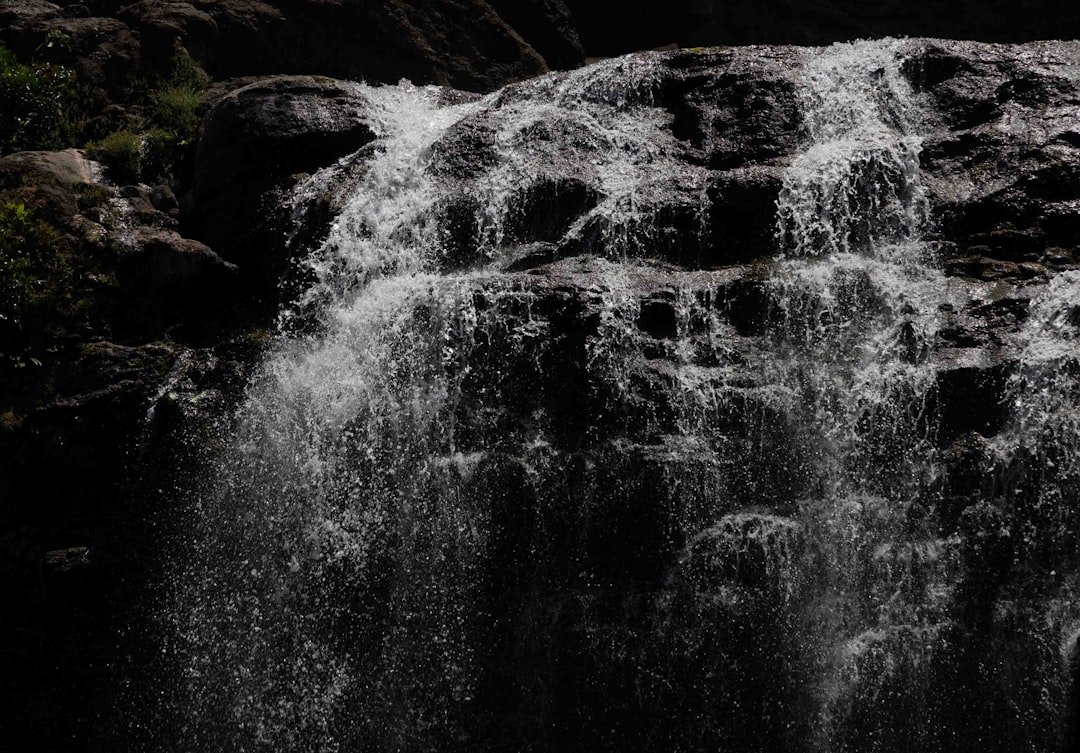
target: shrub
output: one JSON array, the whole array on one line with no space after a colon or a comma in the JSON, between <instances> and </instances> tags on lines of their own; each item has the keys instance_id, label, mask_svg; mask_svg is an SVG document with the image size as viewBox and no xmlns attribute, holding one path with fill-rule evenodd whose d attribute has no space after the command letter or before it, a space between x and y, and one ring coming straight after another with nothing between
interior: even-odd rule
<instances>
[{"instance_id":1,"label":"shrub","mask_svg":"<svg viewBox=\"0 0 1080 753\"><path fill-rule=\"evenodd\" d=\"M126 129L115 131L100 140L87 144L87 151L92 158L105 164L112 173L114 178L121 181L136 182L141 178L143 166L142 138L137 134Z\"/></svg>"},{"instance_id":2,"label":"shrub","mask_svg":"<svg viewBox=\"0 0 1080 753\"><path fill-rule=\"evenodd\" d=\"M10 50L0 45L0 154L29 149L51 149L60 148L71 145L83 109L82 96L73 72L64 66L35 62L21 63Z\"/></svg>"},{"instance_id":3,"label":"shrub","mask_svg":"<svg viewBox=\"0 0 1080 753\"><path fill-rule=\"evenodd\" d=\"M143 179L149 183L173 183L178 166L186 157L186 146L191 142L184 139L174 131L168 129L157 128L147 131L144 135Z\"/></svg>"},{"instance_id":4,"label":"shrub","mask_svg":"<svg viewBox=\"0 0 1080 753\"><path fill-rule=\"evenodd\" d=\"M62 254L59 233L47 223L37 218L34 212L21 201L8 200L0 204L0 332L8 343L23 343L28 329L40 329L44 327L44 321L59 315L64 308L61 299L71 288L73 271ZM4 353L7 358L18 356L18 351Z\"/></svg>"},{"instance_id":5,"label":"shrub","mask_svg":"<svg viewBox=\"0 0 1080 753\"><path fill-rule=\"evenodd\" d=\"M202 93L210 79L186 53L180 52L174 57L171 71L167 76L133 80L129 98L138 105L126 112L138 114L122 124L114 120L113 132L87 146L92 157L108 164L117 180L176 184L183 174L190 159L199 123L198 110ZM104 114L90 124L91 129L108 127L109 123Z\"/></svg>"},{"instance_id":6,"label":"shrub","mask_svg":"<svg viewBox=\"0 0 1080 753\"><path fill-rule=\"evenodd\" d=\"M175 55L170 76L167 83L172 86L184 88L196 92L201 92L209 86L211 79L186 51L182 50Z\"/></svg>"},{"instance_id":7,"label":"shrub","mask_svg":"<svg viewBox=\"0 0 1080 753\"><path fill-rule=\"evenodd\" d=\"M184 86L171 86L151 95L150 119L159 127L170 130L185 138L193 138L198 125L197 109L200 101L199 91Z\"/></svg>"}]
</instances>

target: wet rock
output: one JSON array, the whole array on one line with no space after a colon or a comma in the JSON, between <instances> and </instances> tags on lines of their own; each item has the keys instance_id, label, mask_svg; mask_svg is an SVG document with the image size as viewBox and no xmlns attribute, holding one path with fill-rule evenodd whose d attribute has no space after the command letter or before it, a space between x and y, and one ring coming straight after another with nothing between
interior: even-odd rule
<instances>
[{"instance_id":1,"label":"wet rock","mask_svg":"<svg viewBox=\"0 0 1080 753\"><path fill-rule=\"evenodd\" d=\"M992 609L994 594L1003 584L1013 566L1013 554L1018 543L1012 537L1010 520L1006 512L988 501L979 501L966 508L961 515L960 526L963 537L962 553L965 561L967 578L962 587L969 608L980 615L977 619L987 620L988 610Z\"/></svg>"},{"instance_id":2,"label":"wet rock","mask_svg":"<svg viewBox=\"0 0 1080 753\"><path fill-rule=\"evenodd\" d=\"M166 291L173 293L197 293L204 306L207 300L203 296L212 295L221 288L236 283L237 267L224 261L207 246L195 240L184 238L174 231L166 230L148 230L140 233L134 241L141 252L139 261L128 260L130 281L123 283L138 291L138 295L155 297Z\"/></svg>"},{"instance_id":3,"label":"wet rock","mask_svg":"<svg viewBox=\"0 0 1080 753\"><path fill-rule=\"evenodd\" d=\"M368 102L356 85L319 78L281 76L258 81L226 94L208 113L196 151L194 183L189 205L191 221L199 236L229 259L270 286L274 285L284 266L282 238L268 227L267 214L272 213L271 192L280 186L292 184L290 176L325 166L369 143L375 137L367 114Z\"/></svg>"},{"instance_id":4,"label":"wet rock","mask_svg":"<svg viewBox=\"0 0 1080 753\"><path fill-rule=\"evenodd\" d=\"M579 180L551 177L546 179L540 179L525 187L511 198L511 212L505 221L504 236L510 243L556 242L565 236L576 219L592 210L600 199L595 189Z\"/></svg>"},{"instance_id":5,"label":"wet rock","mask_svg":"<svg viewBox=\"0 0 1080 753\"><path fill-rule=\"evenodd\" d=\"M946 273L950 275L962 275L986 281L1021 277L1021 269L1019 265L1013 262L1002 261L984 256L973 256L959 259L950 260L946 267ZM981 250L978 246L969 250Z\"/></svg>"},{"instance_id":6,"label":"wet rock","mask_svg":"<svg viewBox=\"0 0 1080 753\"><path fill-rule=\"evenodd\" d=\"M170 187L165 185L160 185L151 189L148 196L149 200L155 209L168 214L173 215L179 210L179 204L175 195Z\"/></svg>"},{"instance_id":7,"label":"wet rock","mask_svg":"<svg viewBox=\"0 0 1080 753\"><path fill-rule=\"evenodd\" d=\"M661 294L653 294L642 302L637 320L637 326L654 338L663 339L671 339L677 336L679 327L679 319L672 296Z\"/></svg>"},{"instance_id":8,"label":"wet rock","mask_svg":"<svg viewBox=\"0 0 1080 753\"><path fill-rule=\"evenodd\" d=\"M465 118L451 127L434 146L431 167L432 171L451 179L468 180L476 177L499 162L496 141L500 125L481 112L478 116Z\"/></svg>"},{"instance_id":9,"label":"wet rock","mask_svg":"<svg viewBox=\"0 0 1080 753\"><path fill-rule=\"evenodd\" d=\"M441 261L450 268L470 267L479 263L485 258L479 247L482 242L482 208L478 199L470 195L463 195L450 198L441 202L437 210L439 218L439 241L441 249Z\"/></svg>"},{"instance_id":10,"label":"wet rock","mask_svg":"<svg viewBox=\"0 0 1080 753\"><path fill-rule=\"evenodd\" d=\"M730 169L781 158L794 152L800 144L801 117L797 99L798 78L791 74L798 66L799 52L793 48L749 48L737 51L722 49L687 50L670 53L664 56L667 73L658 86L660 100L673 116L672 131L677 137L688 142L697 152L694 157L713 169Z\"/></svg>"},{"instance_id":11,"label":"wet rock","mask_svg":"<svg viewBox=\"0 0 1080 753\"><path fill-rule=\"evenodd\" d=\"M1023 232L1007 228L1000 228L987 233L974 233L968 237L968 242L973 245L968 250L981 249L986 249L987 254L997 259L1013 259L1024 260L1036 258L1045 246L1045 241L1041 238L1039 233Z\"/></svg>"},{"instance_id":12,"label":"wet rock","mask_svg":"<svg viewBox=\"0 0 1080 753\"><path fill-rule=\"evenodd\" d=\"M775 168L735 168L718 174L709 189L711 205L711 237L712 253L706 263L717 265L748 261L770 255L776 249L776 205L782 185L782 171Z\"/></svg>"},{"instance_id":13,"label":"wet rock","mask_svg":"<svg viewBox=\"0 0 1080 753\"><path fill-rule=\"evenodd\" d=\"M45 553L43 563L46 571L56 574L62 574L86 568L91 566L90 550L86 547L74 547L66 549L50 551Z\"/></svg>"},{"instance_id":14,"label":"wet rock","mask_svg":"<svg viewBox=\"0 0 1080 753\"><path fill-rule=\"evenodd\" d=\"M970 432L960 436L941 452L939 459L943 472L939 477L936 492L942 496L937 507L940 525L944 533L956 531L963 510L981 498L991 490L995 481L994 472L994 458L990 442L978 432Z\"/></svg>"},{"instance_id":15,"label":"wet rock","mask_svg":"<svg viewBox=\"0 0 1080 753\"><path fill-rule=\"evenodd\" d=\"M1070 246L1076 243L1078 229L1075 216L1079 154L1069 143L1069 135L1080 125L1076 108L1062 103L1080 101L1080 88L1069 72L1076 49L1075 43L1034 43L1017 47L999 47L962 42L920 42L911 63L912 81L932 99L934 111L944 126L926 141L923 160L932 202L945 237L971 249L974 253L1009 262L1037 261L1048 246Z\"/></svg>"},{"instance_id":16,"label":"wet rock","mask_svg":"<svg viewBox=\"0 0 1080 753\"><path fill-rule=\"evenodd\" d=\"M936 409L939 420L938 437L940 442L951 442L954 438L972 432L987 436L994 436L1002 427L1006 417L1005 394L1008 372L1004 364L998 364L990 367L967 366L943 370L938 373L936 383Z\"/></svg>"}]
</instances>

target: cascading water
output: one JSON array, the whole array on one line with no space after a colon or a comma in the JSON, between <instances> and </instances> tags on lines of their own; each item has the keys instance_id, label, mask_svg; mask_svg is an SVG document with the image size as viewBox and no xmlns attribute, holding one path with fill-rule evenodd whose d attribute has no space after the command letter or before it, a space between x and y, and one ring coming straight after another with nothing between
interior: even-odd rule
<instances>
[{"instance_id":1,"label":"cascading water","mask_svg":"<svg viewBox=\"0 0 1080 753\"><path fill-rule=\"evenodd\" d=\"M177 556L168 618L183 679L173 701L184 749L249 751L606 750L845 751L960 750L935 687L955 667L963 617L956 592L957 540L934 522L936 343L940 310L951 294L936 262L919 157L925 115L902 70L906 43L883 41L801 52L800 101L806 145L786 163L776 213L777 257L766 264L699 270L688 247L708 241L709 170L685 158L669 113L660 106L659 57L642 54L520 84L479 99L449 97L437 88L361 87L379 137L373 148L315 176L297 190L297 207L342 170L363 167L328 236L303 264L310 280L252 380L214 471L198 488L190 545ZM1078 385L1069 346L1075 334L1074 278L1052 284L1023 332L1011 427L996 444L1000 482L985 493L1023 511L1040 532L1075 484L1078 428L1067 406ZM1026 725L1062 715L1060 687ZM1052 616L1067 633L1075 616L1063 605ZM760 316L745 316L747 295L760 298ZM1016 469L1054 469L1034 479Z\"/></svg>"},{"instance_id":2,"label":"cascading water","mask_svg":"<svg viewBox=\"0 0 1080 753\"><path fill-rule=\"evenodd\" d=\"M491 501L468 483L476 465L521 430L543 466L548 417L537 409L532 427L505 427L497 414L500 402L518 399L542 357L544 325L529 316L531 292L492 272L437 274L441 266L454 263L452 241L437 220L450 181L441 179L435 144L453 126L467 121L481 103L439 107L440 90L402 86L366 90L383 132L379 151L321 247L306 262L316 282L296 306L317 336L283 337L267 356L236 419L235 436L218 469L219 480L199 506L198 532L177 598L178 630L188 690L185 730L193 744L240 750L430 749L471 736L485 632L483 567L490 554ZM616 255L646 242L647 213L639 197L656 172L665 177L675 168L659 110L626 104L649 70L616 63L557 82L540 81L510 99L499 113L497 150L470 243L494 267L513 227L514 197L537 173L528 141L538 125L570 131L602 195L569 234L595 227ZM624 292L622 267L611 265L598 292L599 330L585 350L587 369L611 374L616 394L623 338L636 302ZM487 348L522 360L500 364L476 354Z\"/></svg>"},{"instance_id":3,"label":"cascading water","mask_svg":"<svg viewBox=\"0 0 1080 753\"><path fill-rule=\"evenodd\" d=\"M997 473L975 515L994 516L999 540L1007 541L1013 582L1000 594L991 620L993 640L1025 658L1021 670L999 666L997 682L1008 688L1005 714L1009 733L1018 738L1054 744L1063 720L1060 710L1077 690L1062 667L1076 671L1080 616L1075 569L1079 547L1076 497L1080 491L1080 425L1076 407L1080 398L1080 354L1076 346L1080 330L1077 303L1080 299L1080 275L1071 270L1057 275L1029 305L1029 318L1018 335L1018 363L1006 387L1008 422L991 446ZM1080 742L1074 727L1071 746Z\"/></svg>"},{"instance_id":4,"label":"cascading water","mask_svg":"<svg viewBox=\"0 0 1080 753\"><path fill-rule=\"evenodd\" d=\"M889 686L922 673L947 618L950 546L912 518L930 479L934 423L928 408L935 375L928 363L945 286L924 236L927 220L919 168L920 112L908 82L901 76L899 43L861 43L833 48L807 63L804 99L809 145L790 166L778 206L778 232L785 252L768 282L773 307L771 327L778 355L776 380L788 387L804 442L812 447L817 496L800 502L799 517L806 542L804 632L819 687L820 717L813 732L821 749L874 750L883 745L919 747L920 728L905 726L925 716L914 709L896 709Z\"/></svg>"}]
</instances>

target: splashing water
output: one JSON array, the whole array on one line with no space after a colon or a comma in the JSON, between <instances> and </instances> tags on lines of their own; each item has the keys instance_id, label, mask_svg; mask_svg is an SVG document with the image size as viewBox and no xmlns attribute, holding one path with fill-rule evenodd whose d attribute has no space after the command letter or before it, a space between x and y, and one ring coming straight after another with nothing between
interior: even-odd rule
<instances>
[{"instance_id":1,"label":"splashing water","mask_svg":"<svg viewBox=\"0 0 1080 753\"><path fill-rule=\"evenodd\" d=\"M933 266L930 245L923 240L927 209L919 168L921 114L915 96L901 73L902 43L886 41L839 45L817 54L805 65L803 99L809 144L788 169L778 204L777 233L785 253L767 283L772 304L771 331L777 347L776 381L788 385L795 397L803 441L814 449L813 468L820 497L802 502L799 515L807 545L803 575L808 619L800 632L814 668L818 714L809 733L819 750L874 750L880 745L917 744L921 709L889 709L890 686L927 671L947 614L951 556L949 543L908 523L908 511L926 489L932 467L933 419L928 405L936 376L927 362L935 338L937 309L945 294L943 277ZM891 718L909 718L910 732L890 730Z\"/></svg>"},{"instance_id":2,"label":"splashing water","mask_svg":"<svg viewBox=\"0 0 1080 753\"><path fill-rule=\"evenodd\" d=\"M296 211L351 169L355 178L324 241L302 261L312 282L285 317L236 414L217 466L200 488L190 543L177 560L170 618L183 680L176 703L184 749L254 751L604 750L609 749L855 751L936 749L933 688L956 623L957 542L918 516L929 495L935 461L932 356L947 285L935 262L919 156L926 118L903 72L906 43L884 39L804 52L798 88L807 141L786 166L775 216L779 257L755 269L688 270L683 244L701 242L708 216L710 171L689 161L660 100L663 75L657 56L637 55L463 99L431 86L361 87L377 141L297 188ZM1022 365L1010 385L1013 422L994 447L1003 466L1030 454L1053 476L1002 496L1039 530L1080 475L1080 424L1070 406L1080 395L1075 346L1080 278L1069 272L1054 279L1021 334ZM760 322L738 319L746 290L757 285L763 300ZM1060 592L1053 624L1078 624Z\"/></svg>"},{"instance_id":3,"label":"splashing water","mask_svg":"<svg viewBox=\"0 0 1080 753\"><path fill-rule=\"evenodd\" d=\"M439 273L456 262L440 217L457 183L439 141L483 113L495 134L492 160L471 201L481 209L470 243L478 265L497 264L515 240L512 228L523 186L543 180L533 142L539 130L565 131L574 154L548 172L577 163L597 201L565 233L571 238L598 226L606 252L621 256L649 243L648 183L675 171L674 146L661 111L648 105L650 62L629 60L531 83L464 104L443 105L438 88L362 87L378 139L355 188L320 247L304 263L314 281L294 309L316 313L315 335L280 336L252 381L213 484L196 507L195 534L178 574L173 617L185 681L182 724L185 743L197 749L334 751L355 749L422 750L472 736L482 648L489 633L482 605L491 510L469 480L491 449L508 440L490 411L538 367L546 325L528 313L533 295L507 277L481 272ZM619 267L599 278L599 326L585 349L586 370L622 389L619 363L636 303L627 293ZM297 188L296 206L327 186L332 168ZM540 420L529 441L541 457L547 445ZM487 348L523 362L500 364L481 355Z\"/></svg>"},{"instance_id":4,"label":"splashing water","mask_svg":"<svg viewBox=\"0 0 1080 753\"><path fill-rule=\"evenodd\" d=\"M927 211L925 193L919 179L920 117L909 85L900 72L902 42L887 41L839 46L811 60L805 68L802 95L809 145L788 168L778 206L778 233L789 254L823 256L858 253L881 259L914 262L923 260L924 250L918 242Z\"/></svg>"}]
</instances>

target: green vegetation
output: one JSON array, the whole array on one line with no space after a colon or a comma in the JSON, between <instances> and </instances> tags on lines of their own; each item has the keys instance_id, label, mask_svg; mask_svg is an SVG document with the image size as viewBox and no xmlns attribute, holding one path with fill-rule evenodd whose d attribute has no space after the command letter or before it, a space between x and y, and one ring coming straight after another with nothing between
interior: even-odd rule
<instances>
[{"instance_id":1,"label":"green vegetation","mask_svg":"<svg viewBox=\"0 0 1080 753\"><path fill-rule=\"evenodd\" d=\"M0 45L0 154L29 149L56 149L68 147L77 141L79 130L85 109L85 94L76 81L74 72L63 66L33 61L21 63L10 50ZM65 40L51 35L45 44L62 45Z\"/></svg>"},{"instance_id":2,"label":"green vegetation","mask_svg":"<svg viewBox=\"0 0 1080 753\"><path fill-rule=\"evenodd\" d=\"M160 127L172 129L178 133L193 135L198 127L197 109L200 101L200 91L184 86L170 86L153 95L151 100L150 119Z\"/></svg>"},{"instance_id":3,"label":"green vegetation","mask_svg":"<svg viewBox=\"0 0 1080 753\"><path fill-rule=\"evenodd\" d=\"M189 156L199 124L198 109L202 92L209 85L209 79L190 57L182 53L174 58L172 70L168 76L150 80L142 79L134 83L131 94L140 114L129 122L119 125L105 136L88 145L91 156L105 163L113 172L116 179L121 181L175 184L181 180L180 167Z\"/></svg>"},{"instance_id":4,"label":"green vegetation","mask_svg":"<svg viewBox=\"0 0 1080 753\"><path fill-rule=\"evenodd\" d=\"M43 339L48 339L51 328L64 317L74 313L72 291L77 287L79 275L72 262L59 233L21 201L8 200L0 203L0 340L9 343L0 359L4 365L25 366L38 363L33 350Z\"/></svg>"},{"instance_id":5,"label":"green vegetation","mask_svg":"<svg viewBox=\"0 0 1080 753\"><path fill-rule=\"evenodd\" d=\"M76 199L78 210L83 213L103 206L113 195L112 190L104 186L96 184L84 184L76 188Z\"/></svg>"},{"instance_id":6,"label":"green vegetation","mask_svg":"<svg viewBox=\"0 0 1080 753\"><path fill-rule=\"evenodd\" d=\"M177 53L167 74L132 78L120 107L111 107L89 118L90 96L71 69L56 63L43 62L37 58L51 59L64 52L71 42L60 32L49 34L32 61L21 60L0 44L0 155L23 150L43 149L50 150L84 145L93 157L108 165L116 181L178 184L183 178L183 164L189 159L199 123L198 110L201 94L209 84L209 76L184 52Z\"/></svg>"},{"instance_id":7,"label":"green vegetation","mask_svg":"<svg viewBox=\"0 0 1080 753\"><path fill-rule=\"evenodd\" d=\"M195 140L199 123L198 109L202 93L209 84L209 78L187 54L179 54L174 58L172 73L148 96L147 115L147 131L145 135L146 159L144 168L148 179L152 182L178 183L178 169L189 156Z\"/></svg>"},{"instance_id":8,"label":"green vegetation","mask_svg":"<svg viewBox=\"0 0 1080 753\"><path fill-rule=\"evenodd\" d=\"M90 157L106 165L116 180L130 182L137 182L142 175L143 157L142 139L139 135L128 130L117 130L103 138L87 145L87 151Z\"/></svg>"}]
</instances>

